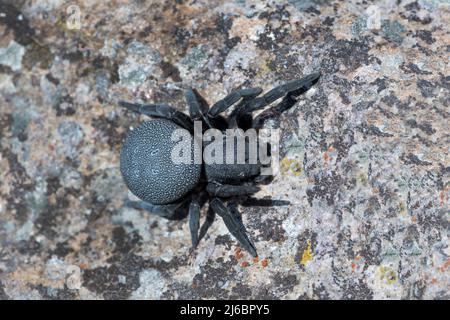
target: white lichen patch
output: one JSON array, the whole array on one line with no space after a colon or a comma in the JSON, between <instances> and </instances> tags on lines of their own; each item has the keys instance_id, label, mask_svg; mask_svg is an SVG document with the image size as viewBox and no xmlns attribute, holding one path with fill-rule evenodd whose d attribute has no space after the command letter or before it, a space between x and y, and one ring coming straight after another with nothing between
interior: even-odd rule
<instances>
[{"instance_id":1,"label":"white lichen patch","mask_svg":"<svg viewBox=\"0 0 450 320\"><path fill-rule=\"evenodd\" d=\"M158 64L163 60L159 52L148 45L143 44L137 41L133 41L127 48L127 55L124 62L119 67L118 71L121 84L131 89L136 87L144 83L150 75L153 75L157 70Z\"/></svg>"},{"instance_id":2,"label":"white lichen patch","mask_svg":"<svg viewBox=\"0 0 450 320\"><path fill-rule=\"evenodd\" d=\"M21 70L22 64L22 59L25 53L25 48L21 45L14 41L11 41L7 47L5 48L0 48L0 64L9 67L14 71L18 71Z\"/></svg>"},{"instance_id":3,"label":"white lichen patch","mask_svg":"<svg viewBox=\"0 0 450 320\"><path fill-rule=\"evenodd\" d=\"M167 288L166 280L162 274L158 270L154 269L145 269L140 273L139 278L140 286L137 290L133 292L130 298L138 300L148 300L161 299L164 292Z\"/></svg>"}]
</instances>

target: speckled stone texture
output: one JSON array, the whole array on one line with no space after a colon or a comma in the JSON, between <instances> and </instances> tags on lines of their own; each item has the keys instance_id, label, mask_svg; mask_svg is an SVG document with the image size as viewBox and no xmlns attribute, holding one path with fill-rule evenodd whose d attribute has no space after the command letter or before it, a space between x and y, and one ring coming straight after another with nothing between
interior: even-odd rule
<instances>
[{"instance_id":1,"label":"speckled stone texture","mask_svg":"<svg viewBox=\"0 0 450 320\"><path fill-rule=\"evenodd\" d=\"M365 1L292 0L286 1L205 0L151 1L121 1L1 0L0 7L0 299L199 299L222 298L322 299L449 299L449 172L450 8L448 0L377 1L374 7ZM125 133L145 119L119 108L116 100L167 102L186 112L182 89L193 85L211 104L234 89L256 85L268 90L280 83L320 70L323 78L289 111L266 126L281 129L281 169L271 185L264 186L257 196L291 201L288 207L240 207L243 219L260 255L257 261L239 249L220 219L216 219L196 251L190 253L190 238L187 220L165 220L149 213L124 207L124 199L131 197L119 173L119 152ZM82 28L73 30L66 23L73 15L67 5L79 3Z\"/></svg>"}]
</instances>

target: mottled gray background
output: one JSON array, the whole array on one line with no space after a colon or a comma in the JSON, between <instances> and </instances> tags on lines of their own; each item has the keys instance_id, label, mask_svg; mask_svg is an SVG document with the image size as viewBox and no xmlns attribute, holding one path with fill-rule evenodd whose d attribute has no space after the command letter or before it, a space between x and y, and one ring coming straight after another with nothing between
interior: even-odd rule
<instances>
[{"instance_id":1,"label":"mottled gray background","mask_svg":"<svg viewBox=\"0 0 450 320\"><path fill-rule=\"evenodd\" d=\"M123 1L1 0L0 11L0 299L107 299L242 298L299 299L449 298L449 96L450 6L448 0L380 1L370 8L368 1L297 0L283 1L185 1ZM126 131L145 119L118 108L116 100L167 102L184 111L183 88L194 86L211 104L238 87L260 86L265 89L320 69L323 75L319 83L301 98L294 108L267 126L281 129L281 171L270 186L265 186L256 196L292 201L290 207L242 207L243 219L261 257L256 261L239 249L218 218L195 252L191 253L187 221L169 221L123 206L124 199L130 196L120 176L118 154ZM67 9L69 4L79 4L82 28L72 30Z\"/></svg>"}]
</instances>

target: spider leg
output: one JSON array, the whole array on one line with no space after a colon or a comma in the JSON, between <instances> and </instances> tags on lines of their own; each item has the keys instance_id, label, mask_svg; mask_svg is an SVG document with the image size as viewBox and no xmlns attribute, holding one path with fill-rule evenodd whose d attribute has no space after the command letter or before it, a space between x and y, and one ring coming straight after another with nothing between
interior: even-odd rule
<instances>
[{"instance_id":1,"label":"spider leg","mask_svg":"<svg viewBox=\"0 0 450 320\"><path fill-rule=\"evenodd\" d=\"M202 121L206 124L208 128L211 128L212 126L207 116L209 106L205 99L194 89L190 88L185 91L185 99L187 103L189 108L189 112L190 116L193 121Z\"/></svg>"},{"instance_id":2,"label":"spider leg","mask_svg":"<svg viewBox=\"0 0 450 320\"><path fill-rule=\"evenodd\" d=\"M196 197L193 197L189 207L189 224L191 236L192 246L194 248L196 248L198 244L199 240L199 235L198 231L199 231L200 209L200 205Z\"/></svg>"},{"instance_id":3,"label":"spider leg","mask_svg":"<svg viewBox=\"0 0 450 320\"><path fill-rule=\"evenodd\" d=\"M281 115L285 111L289 109L297 103L295 92L291 92L286 95L279 104L266 110L265 110L253 119L252 127L256 129L262 128L264 124L268 119L277 117Z\"/></svg>"},{"instance_id":4,"label":"spider leg","mask_svg":"<svg viewBox=\"0 0 450 320\"><path fill-rule=\"evenodd\" d=\"M243 247L246 250L254 257L257 257L256 249L254 245L248 237L244 226L242 222L239 218L237 214L233 214L224 204L219 198L215 198L209 203L215 213L222 217L225 224L230 232L239 242Z\"/></svg>"},{"instance_id":5,"label":"spider leg","mask_svg":"<svg viewBox=\"0 0 450 320\"><path fill-rule=\"evenodd\" d=\"M268 185L269 184L273 181L275 177L272 175L259 175L255 177L253 181L254 183L260 185L260 184L264 185ZM264 168L266 167L261 167Z\"/></svg>"},{"instance_id":6,"label":"spider leg","mask_svg":"<svg viewBox=\"0 0 450 320\"><path fill-rule=\"evenodd\" d=\"M258 93L257 95L249 96L242 99L242 100L231 113L228 118L229 126L227 127L232 128L242 128L246 126L244 125L243 127L241 123L245 115L242 114L242 111L246 104L260 94ZM251 124L252 120L251 114L247 114L250 121L246 121ZM252 126L247 126L250 127Z\"/></svg>"},{"instance_id":7,"label":"spider leg","mask_svg":"<svg viewBox=\"0 0 450 320\"><path fill-rule=\"evenodd\" d=\"M247 88L238 90L232 92L223 99L216 102L211 108L208 112L208 116L214 118L229 108L238 101L242 98L252 97L253 98L258 95L262 92L262 88Z\"/></svg>"},{"instance_id":8,"label":"spider leg","mask_svg":"<svg viewBox=\"0 0 450 320\"><path fill-rule=\"evenodd\" d=\"M265 94L263 96L250 101L243 109L241 114L250 113L257 110L261 109L289 93L293 92L297 95L300 95L308 90L317 82L320 77L320 73L317 72L300 79L296 79L283 84L274 88Z\"/></svg>"},{"instance_id":9,"label":"spider leg","mask_svg":"<svg viewBox=\"0 0 450 320\"><path fill-rule=\"evenodd\" d=\"M286 200L276 200L265 198L257 198L249 197L239 203L243 206L246 207L259 206L263 207L282 206L286 206L290 204L290 202Z\"/></svg>"},{"instance_id":10,"label":"spider leg","mask_svg":"<svg viewBox=\"0 0 450 320\"><path fill-rule=\"evenodd\" d=\"M221 184L217 182L210 182L207 186L207 191L210 195L220 197L226 197L246 195L253 194L259 191L261 189L254 185L237 185Z\"/></svg>"},{"instance_id":11,"label":"spider leg","mask_svg":"<svg viewBox=\"0 0 450 320\"><path fill-rule=\"evenodd\" d=\"M135 112L141 114L149 116L154 117L162 118L174 121L174 122L191 132L193 132L193 125L191 119L185 114L166 104L139 104L131 103L123 101L119 101L119 105L127 109Z\"/></svg>"},{"instance_id":12,"label":"spider leg","mask_svg":"<svg viewBox=\"0 0 450 320\"><path fill-rule=\"evenodd\" d=\"M215 214L214 209L213 211L211 207L209 207L207 213L206 218L200 229L198 242L199 241L205 236L207 231L212 224L215 218Z\"/></svg>"},{"instance_id":13,"label":"spider leg","mask_svg":"<svg viewBox=\"0 0 450 320\"><path fill-rule=\"evenodd\" d=\"M163 205L156 205L143 201L136 201L126 200L125 205L132 208L140 210L145 210L151 213L159 216L162 217L170 219L174 217L178 208L184 203L182 202L173 204Z\"/></svg>"}]
</instances>

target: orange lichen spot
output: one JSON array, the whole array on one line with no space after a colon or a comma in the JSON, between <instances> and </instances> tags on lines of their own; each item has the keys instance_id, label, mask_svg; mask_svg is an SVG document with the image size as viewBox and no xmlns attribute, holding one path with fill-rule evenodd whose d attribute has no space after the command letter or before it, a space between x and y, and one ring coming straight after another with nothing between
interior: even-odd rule
<instances>
[{"instance_id":1,"label":"orange lichen spot","mask_svg":"<svg viewBox=\"0 0 450 320\"><path fill-rule=\"evenodd\" d=\"M88 269L89 267L87 263L80 263L79 266L80 269Z\"/></svg>"},{"instance_id":2,"label":"orange lichen spot","mask_svg":"<svg viewBox=\"0 0 450 320\"><path fill-rule=\"evenodd\" d=\"M258 263L259 259L260 258L257 257L253 258L253 263Z\"/></svg>"},{"instance_id":3,"label":"orange lichen spot","mask_svg":"<svg viewBox=\"0 0 450 320\"><path fill-rule=\"evenodd\" d=\"M351 266L353 271L355 271L357 266L356 263L352 263Z\"/></svg>"},{"instance_id":4,"label":"orange lichen spot","mask_svg":"<svg viewBox=\"0 0 450 320\"><path fill-rule=\"evenodd\" d=\"M246 261L245 261L241 263L241 266L245 268L249 266L249 263Z\"/></svg>"},{"instance_id":5,"label":"orange lichen spot","mask_svg":"<svg viewBox=\"0 0 450 320\"><path fill-rule=\"evenodd\" d=\"M433 284L436 284L438 282L436 278L434 276L431 280L432 285Z\"/></svg>"},{"instance_id":6,"label":"orange lichen spot","mask_svg":"<svg viewBox=\"0 0 450 320\"><path fill-rule=\"evenodd\" d=\"M268 260L267 259L263 259L261 262L261 264L263 267L267 267L268 265Z\"/></svg>"},{"instance_id":7,"label":"orange lichen spot","mask_svg":"<svg viewBox=\"0 0 450 320\"><path fill-rule=\"evenodd\" d=\"M328 148L328 152L333 152L335 150L333 146L331 146Z\"/></svg>"},{"instance_id":8,"label":"orange lichen spot","mask_svg":"<svg viewBox=\"0 0 450 320\"><path fill-rule=\"evenodd\" d=\"M448 267L450 266L450 259L446 259L448 260L443 264L441 268L439 268L441 272L445 272Z\"/></svg>"},{"instance_id":9,"label":"orange lichen spot","mask_svg":"<svg viewBox=\"0 0 450 320\"><path fill-rule=\"evenodd\" d=\"M327 161L330 159L329 154L328 156L328 152L324 152L323 157L324 160Z\"/></svg>"},{"instance_id":10,"label":"orange lichen spot","mask_svg":"<svg viewBox=\"0 0 450 320\"><path fill-rule=\"evenodd\" d=\"M413 215L411 218L411 219L413 222L417 222L417 216Z\"/></svg>"},{"instance_id":11,"label":"orange lichen spot","mask_svg":"<svg viewBox=\"0 0 450 320\"><path fill-rule=\"evenodd\" d=\"M234 256L236 259L237 260L243 259L242 258L244 255L241 250L240 248L236 248L236 250L234 250Z\"/></svg>"},{"instance_id":12,"label":"orange lichen spot","mask_svg":"<svg viewBox=\"0 0 450 320\"><path fill-rule=\"evenodd\" d=\"M243 256L243 253L242 253L240 248L237 248L235 251L235 256L236 260L240 260Z\"/></svg>"}]
</instances>

